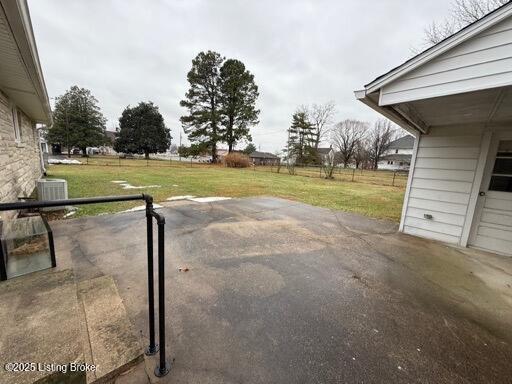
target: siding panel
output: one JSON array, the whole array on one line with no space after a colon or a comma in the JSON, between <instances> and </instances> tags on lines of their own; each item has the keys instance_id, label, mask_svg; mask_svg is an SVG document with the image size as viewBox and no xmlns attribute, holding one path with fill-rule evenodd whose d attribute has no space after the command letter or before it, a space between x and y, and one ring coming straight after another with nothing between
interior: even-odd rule
<instances>
[{"instance_id":1,"label":"siding panel","mask_svg":"<svg viewBox=\"0 0 512 384\"><path fill-rule=\"evenodd\" d=\"M427 210L431 210L448 213L459 215L465 215L466 213L467 206L463 204L459 204L443 202L439 202L434 200L430 200L414 198L411 197L409 200L409 207L422 208Z\"/></svg>"},{"instance_id":2,"label":"siding panel","mask_svg":"<svg viewBox=\"0 0 512 384\"><path fill-rule=\"evenodd\" d=\"M415 218L411 217L407 217L405 221L405 225L409 227L413 227L417 229L427 230L432 232L454 236L460 237L462 231L462 227L454 225L443 223L431 220Z\"/></svg>"},{"instance_id":3,"label":"siding panel","mask_svg":"<svg viewBox=\"0 0 512 384\"><path fill-rule=\"evenodd\" d=\"M475 236L475 245L480 248L488 250L492 250L495 252L499 252L505 254L510 254L511 245L510 241L495 239L497 238L492 238L480 235Z\"/></svg>"},{"instance_id":4,"label":"siding panel","mask_svg":"<svg viewBox=\"0 0 512 384\"><path fill-rule=\"evenodd\" d=\"M491 88L512 84L512 31L510 18L485 31L421 66L382 88L381 92L380 105L388 105L408 101L461 93L481 89Z\"/></svg>"},{"instance_id":5,"label":"siding panel","mask_svg":"<svg viewBox=\"0 0 512 384\"><path fill-rule=\"evenodd\" d=\"M456 244L459 239L459 237L430 231L417 228L408 226L404 226L404 233L416 236L423 237L444 242Z\"/></svg>"},{"instance_id":6,"label":"siding panel","mask_svg":"<svg viewBox=\"0 0 512 384\"><path fill-rule=\"evenodd\" d=\"M439 147L433 148L424 147L419 149L418 153L418 157L425 158L443 158L447 159L451 158L466 159L477 159L479 155L480 151L479 147Z\"/></svg>"},{"instance_id":7,"label":"siding panel","mask_svg":"<svg viewBox=\"0 0 512 384\"><path fill-rule=\"evenodd\" d=\"M469 194L471 191L472 183L468 182L452 181L448 180L430 179L424 179L417 177L412 180L412 187L426 189L436 190L443 191L456 192Z\"/></svg>"},{"instance_id":8,"label":"siding panel","mask_svg":"<svg viewBox=\"0 0 512 384\"><path fill-rule=\"evenodd\" d=\"M461 204L467 204L469 201L469 194L465 193L441 191L426 189L415 188L411 188L410 196L416 198L432 200L441 202L445 202Z\"/></svg>"},{"instance_id":9,"label":"siding panel","mask_svg":"<svg viewBox=\"0 0 512 384\"><path fill-rule=\"evenodd\" d=\"M455 170L468 170L473 171L476 169L477 161L476 159L454 159L432 158L418 158L416 164L416 168L440 169Z\"/></svg>"},{"instance_id":10,"label":"siding panel","mask_svg":"<svg viewBox=\"0 0 512 384\"><path fill-rule=\"evenodd\" d=\"M462 227L466 218L462 215L456 215L432 210L415 208L410 206L407 213L407 218L412 217L416 218L423 219L425 214L429 214L432 215L434 221L447 224L450 224Z\"/></svg>"},{"instance_id":11,"label":"siding panel","mask_svg":"<svg viewBox=\"0 0 512 384\"><path fill-rule=\"evenodd\" d=\"M482 224L496 224L502 226L510 226L512 229L512 215L497 213L490 212L489 210L485 210L482 214L481 219L482 220L480 220Z\"/></svg>"},{"instance_id":12,"label":"siding panel","mask_svg":"<svg viewBox=\"0 0 512 384\"><path fill-rule=\"evenodd\" d=\"M427 148L431 147L435 148L452 147L480 147L481 135L473 135L471 136L423 136L421 142L421 148Z\"/></svg>"},{"instance_id":13,"label":"siding panel","mask_svg":"<svg viewBox=\"0 0 512 384\"><path fill-rule=\"evenodd\" d=\"M474 177L474 171L452 170L425 169L424 169L414 169L414 177L435 180L448 180L467 182L472 182Z\"/></svg>"}]
</instances>

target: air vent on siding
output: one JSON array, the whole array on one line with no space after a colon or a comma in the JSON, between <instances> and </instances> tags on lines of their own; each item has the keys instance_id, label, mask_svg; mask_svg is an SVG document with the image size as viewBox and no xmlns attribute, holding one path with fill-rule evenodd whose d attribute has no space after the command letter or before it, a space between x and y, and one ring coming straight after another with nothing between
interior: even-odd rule
<instances>
[{"instance_id":1,"label":"air vent on siding","mask_svg":"<svg viewBox=\"0 0 512 384\"><path fill-rule=\"evenodd\" d=\"M62 179L41 179L37 181L38 200L50 201L66 199L68 198L67 181ZM57 210L65 208L63 207L52 207L48 208L44 208L44 210Z\"/></svg>"}]
</instances>

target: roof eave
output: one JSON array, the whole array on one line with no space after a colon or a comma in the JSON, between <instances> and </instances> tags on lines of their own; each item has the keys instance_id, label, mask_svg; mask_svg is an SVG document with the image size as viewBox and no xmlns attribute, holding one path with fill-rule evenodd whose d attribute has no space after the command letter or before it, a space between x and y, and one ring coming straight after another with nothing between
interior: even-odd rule
<instances>
[{"instance_id":1,"label":"roof eave","mask_svg":"<svg viewBox=\"0 0 512 384\"><path fill-rule=\"evenodd\" d=\"M425 129L417 126L416 124L397 112L392 106L379 106L377 102L373 101L371 97L368 96L366 90L360 90L354 92L356 98L377 112L381 114L402 128L410 133L415 137L422 133L426 133Z\"/></svg>"},{"instance_id":2,"label":"roof eave","mask_svg":"<svg viewBox=\"0 0 512 384\"><path fill-rule=\"evenodd\" d=\"M51 124L52 120L51 109L39 57L33 31L28 5L26 0L19 0L12 2L2 2L1 6L3 7L4 11L12 30L26 69L42 107L43 115L38 118L35 118L36 122L46 124Z\"/></svg>"},{"instance_id":3,"label":"roof eave","mask_svg":"<svg viewBox=\"0 0 512 384\"><path fill-rule=\"evenodd\" d=\"M422 52L404 63L385 74L380 76L365 86L365 90L367 94L373 93L387 84L440 55L453 47L474 36L483 30L487 29L503 20L512 14L512 2L509 2L480 19L464 28L435 45Z\"/></svg>"}]
</instances>

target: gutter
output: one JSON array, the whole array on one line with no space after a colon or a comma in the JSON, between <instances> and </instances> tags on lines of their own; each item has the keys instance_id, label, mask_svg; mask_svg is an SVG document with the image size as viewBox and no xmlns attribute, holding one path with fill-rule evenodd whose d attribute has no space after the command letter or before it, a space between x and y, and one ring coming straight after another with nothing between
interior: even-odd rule
<instances>
[{"instance_id":1,"label":"gutter","mask_svg":"<svg viewBox=\"0 0 512 384\"><path fill-rule=\"evenodd\" d=\"M37 139L38 143L37 142L38 147L40 162L40 164L41 170L44 176L48 175L45 167L44 162L43 152L41 148L41 134L44 128L42 127L38 127L40 128L36 128L37 135Z\"/></svg>"}]
</instances>

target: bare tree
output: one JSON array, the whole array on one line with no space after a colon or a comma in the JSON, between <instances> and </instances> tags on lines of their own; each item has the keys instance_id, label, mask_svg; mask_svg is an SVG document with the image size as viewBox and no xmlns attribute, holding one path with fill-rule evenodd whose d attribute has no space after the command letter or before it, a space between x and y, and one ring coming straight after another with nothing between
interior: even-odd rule
<instances>
[{"instance_id":1,"label":"bare tree","mask_svg":"<svg viewBox=\"0 0 512 384\"><path fill-rule=\"evenodd\" d=\"M327 135L329 126L332 124L333 117L335 113L335 105L333 101L330 101L324 104L313 104L311 108L308 111L308 116L310 121L315 129L315 149L317 149L320 143Z\"/></svg>"},{"instance_id":2,"label":"bare tree","mask_svg":"<svg viewBox=\"0 0 512 384\"><path fill-rule=\"evenodd\" d=\"M342 164L346 168L352 159L358 142L362 140L368 129L368 123L351 119L347 119L336 124L331 131L331 138L333 146L339 153Z\"/></svg>"},{"instance_id":3,"label":"bare tree","mask_svg":"<svg viewBox=\"0 0 512 384\"><path fill-rule=\"evenodd\" d=\"M329 154L326 155L323 160L324 160L321 165L323 172L324 170L325 178L328 179L334 179L334 176L333 176L335 168L337 164L337 159L336 155L334 151L330 151Z\"/></svg>"},{"instance_id":4,"label":"bare tree","mask_svg":"<svg viewBox=\"0 0 512 384\"><path fill-rule=\"evenodd\" d=\"M392 124L389 120L385 119L378 119L375 123L373 128L369 131L368 140L369 147L368 148L370 161L374 170L377 170L379 161L384 154L389 148L390 143L394 138L396 134L396 131Z\"/></svg>"},{"instance_id":5,"label":"bare tree","mask_svg":"<svg viewBox=\"0 0 512 384\"><path fill-rule=\"evenodd\" d=\"M356 144L354 151L353 158L354 164L356 169L364 168L368 165L369 161L368 138L366 137L361 138Z\"/></svg>"},{"instance_id":6,"label":"bare tree","mask_svg":"<svg viewBox=\"0 0 512 384\"><path fill-rule=\"evenodd\" d=\"M453 0L449 16L440 22L433 22L430 26L425 29L425 40L428 45L433 45L448 37L464 27L478 20L490 12L510 1L511 0Z\"/></svg>"}]
</instances>

